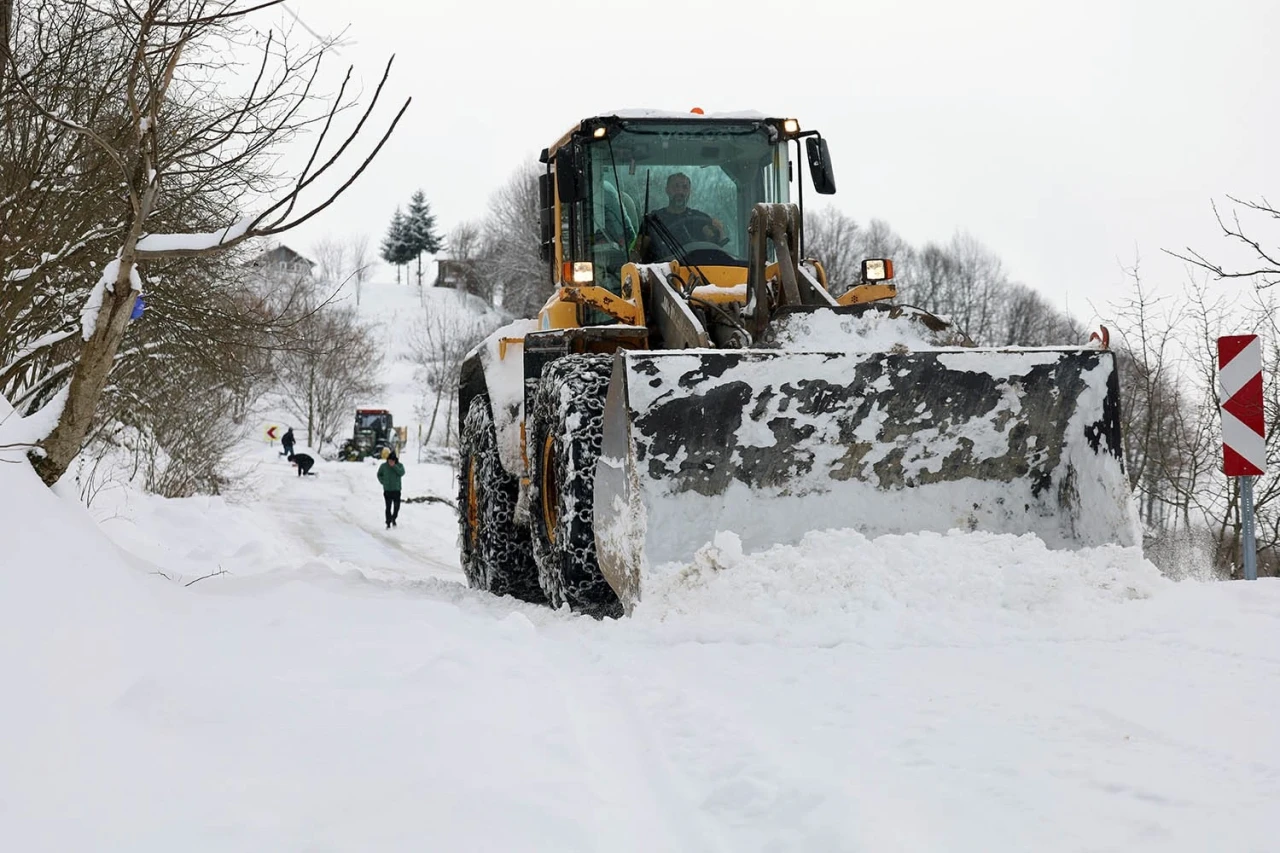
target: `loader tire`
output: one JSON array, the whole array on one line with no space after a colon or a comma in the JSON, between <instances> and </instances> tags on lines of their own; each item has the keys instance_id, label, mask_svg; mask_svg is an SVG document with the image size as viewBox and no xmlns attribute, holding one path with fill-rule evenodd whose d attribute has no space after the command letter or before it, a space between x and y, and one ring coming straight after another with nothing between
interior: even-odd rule
<instances>
[{"instance_id":1,"label":"loader tire","mask_svg":"<svg viewBox=\"0 0 1280 853\"><path fill-rule=\"evenodd\" d=\"M508 595L535 603L545 603L545 598L539 585L528 528L515 523L515 510L518 493L518 479L505 471L498 456L496 431L487 398L477 396L471 403L463 425L460 443L459 493L460 545L462 567L469 586L499 595Z\"/></svg>"},{"instance_id":2,"label":"loader tire","mask_svg":"<svg viewBox=\"0 0 1280 853\"><path fill-rule=\"evenodd\" d=\"M529 417L528 448L532 472L530 510L539 583L553 608L567 603L571 609L600 618L622 616L622 604L601 573L597 560L594 527L594 495L595 465L600 453L604 406L612 364L612 355L568 355L553 362L544 369Z\"/></svg>"}]
</instances>

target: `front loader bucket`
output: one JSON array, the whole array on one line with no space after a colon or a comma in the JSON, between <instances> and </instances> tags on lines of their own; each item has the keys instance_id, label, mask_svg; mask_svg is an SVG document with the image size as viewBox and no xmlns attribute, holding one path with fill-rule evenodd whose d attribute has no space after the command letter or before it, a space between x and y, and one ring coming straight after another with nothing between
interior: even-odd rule
<instances>
[{"instance_id":1,"label":"front loader bucket","mask_svg":"<svg viewBox=\"0 0 1280 853\"><path fill-rule=\"evenodd\" d=\"M642 596L646 571L673 561L686 562L719 531L735 531L748 551L797 542L811 529L854 528L868 536L957 529L1037 535L1052 549L1139 543L1139 532L1121 460L1117 372L1111 351L1081 348L1004 350L966 348L896 353L804 352L774 350L625 352L616 357L606 403L602 449L595 483L594 514L599 566L629 612Z\"/></svg>"}]
</instances>

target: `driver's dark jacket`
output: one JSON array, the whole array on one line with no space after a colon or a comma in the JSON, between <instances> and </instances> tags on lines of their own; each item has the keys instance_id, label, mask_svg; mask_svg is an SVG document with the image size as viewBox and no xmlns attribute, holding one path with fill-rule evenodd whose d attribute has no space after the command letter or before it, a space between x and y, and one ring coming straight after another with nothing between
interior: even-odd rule
<instances>
[{"instance_id":1,"label":"driver's dark jacket","mask_svg":"<svg viewBox=\"0 0 1280 853\"><path fill-rule=\"evenodd\" d=\"M677 214L664 207L652 212L652 216L658 219L682 245L691 242L703 241L708 239L701 230L712 223L712 217L705 212L692 208L686 208L684 212ZM659 255L671 256L677 247L669 246L666 237L656 229L651 228L649 236L654 242L653 250ZM667 251L661 251L665 247Z\"/></svg>"}]
</instances>

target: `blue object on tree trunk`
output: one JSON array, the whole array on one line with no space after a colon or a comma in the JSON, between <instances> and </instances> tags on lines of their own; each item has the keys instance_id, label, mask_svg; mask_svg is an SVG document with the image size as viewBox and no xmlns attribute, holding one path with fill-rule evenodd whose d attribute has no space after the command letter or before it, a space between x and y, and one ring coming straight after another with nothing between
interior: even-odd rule
<instances>
[{"instance_id":1,"label":"blue object on tree trunk","mask_svg":"<svg viewBox=\"0 0 1280 853\"><path fill-rule=\"evenodd\" d=\"M136 298L135 303L131 311L130 320L136 320L141 318L146 308L145 302L140 294Z\"/></svg>"}]
</instances>

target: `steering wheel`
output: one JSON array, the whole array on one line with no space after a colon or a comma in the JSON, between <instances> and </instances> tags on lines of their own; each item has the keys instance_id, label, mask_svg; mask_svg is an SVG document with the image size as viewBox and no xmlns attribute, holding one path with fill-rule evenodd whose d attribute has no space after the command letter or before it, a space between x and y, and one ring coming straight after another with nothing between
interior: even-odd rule
<instances>
[{"instance_id":1,"label":"steering wheel","mask_svg":"<svg viewBox=\"0 0 1280 853\"><path fill-rule=\"evenodd\" d=\"M684 237L683 242L686 248L691 248L694 243L710 243L720 248L729 242L727 235L718 240L706 236L706 231L716 232L712 217L705 214L699 213L690 216L688 220L679 223L680 229ZM677 236L682 236L678 231Z\"/></svg>"},{"instance_id":2,"label":"steering wheel","mask_svg":"<svg viewBox=\"0 0 1280 853\"><path fill-rule=\"evenodd\" d=\"M715 232L712 217L699 211L666 226L686 250L695 244L704 244L703 249L708 245L718 248L725 246L730 240L727 234L718 240L706 236L705 231ZM645 215L642 221L641 232L652 236L660 233L653 226L653 221L659 221L653 212Z\"/></svg>"}]
</instances>

